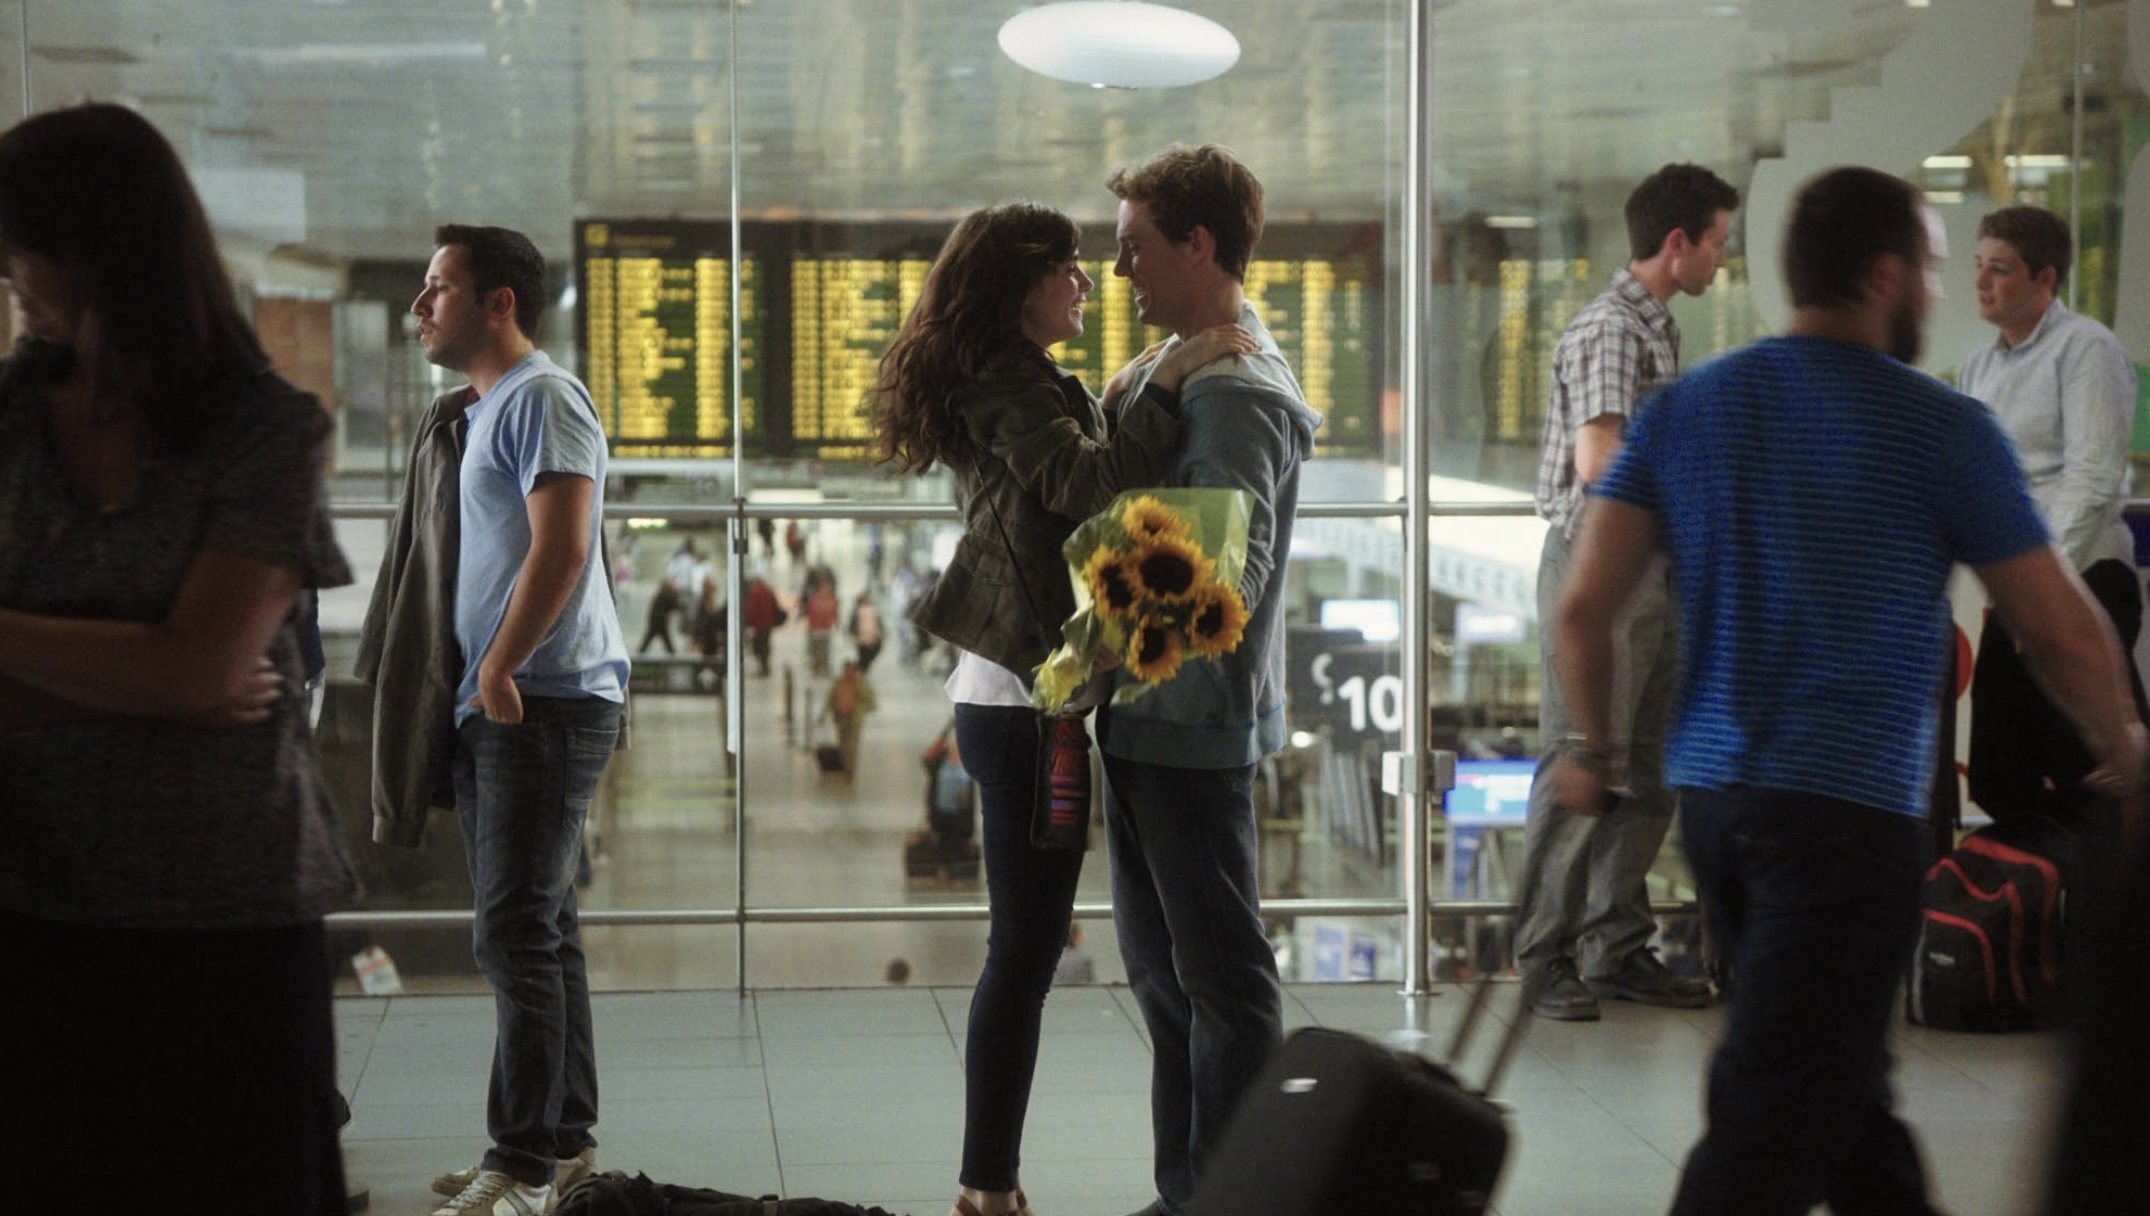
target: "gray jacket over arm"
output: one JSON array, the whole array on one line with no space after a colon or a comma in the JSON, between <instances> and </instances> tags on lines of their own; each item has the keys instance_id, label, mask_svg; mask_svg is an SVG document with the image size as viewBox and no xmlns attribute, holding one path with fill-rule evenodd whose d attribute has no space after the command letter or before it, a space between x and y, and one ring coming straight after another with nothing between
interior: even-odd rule
<instances>
[{"instance_id":1,"label":"gray jacket over arm","mask_svg":"<svg viewBox=\"0 0 2150 1216\"><path fill-rule=\"evenodd\" d=\"M422 840L430 808L453 809L452 765L456 746L455 699L464 664L453 626L460 531L459 478L465 430L464 411L477 397L468 386L436 398L421 418L407 464L404 486L360 637L355 676L375 688L372 716L372 838L377 842L415 848Z\"/></svg>"},{"instance_id":2,"label":"gray jacket over arm","mask_svg":"<svg viewBox=\"0 0 2150 1216\"><path fill-rule=\"evenodd\" d=\"M1128 402L1108 443L1104 414L1077 378L1039 357L995 364L988 375L959 391L949 403L961 421L970 458L950 465L965 528L948 567L909 615L926 632L1006 668L1027 682L1059 640L1059 627L1074 610L1074 594L1061 547L1081 521L1102 510L1123 490L1165 484L1183 428L1173 401L1160 391L1151 390Z\"/></svg>"}]
</instances>

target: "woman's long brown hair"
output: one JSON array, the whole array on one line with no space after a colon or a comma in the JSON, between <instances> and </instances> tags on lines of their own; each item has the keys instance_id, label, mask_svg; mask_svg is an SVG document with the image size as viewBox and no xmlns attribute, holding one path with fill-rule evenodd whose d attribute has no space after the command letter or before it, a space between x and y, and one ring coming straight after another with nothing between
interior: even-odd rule
<instances>
[{"instance_id":1,"label":"woman's long brown hair","mask_svg":"<svg viewBox=\"0 0 2150 1216\"><path fill-rule=\"evenodd\" d=\"M1032 287L1077 251L1080 232L1069 217L1043 204L1020 202L976 211L958 223L941 250L910 313L882 359L869 399L881 458L906 474L966 458L961 427L948 405L955 390L980 377L991 362L1011 356L1047 358L1021 331L1021 308Z\"/></svg>"},{"instance_id":2,"label":"woman's long brown hair","mask_svg":"<svg viewBox=\"0 0 2150 1216\"><path fill-rule=\"evenodd\" d=\"M168 447L186 449L201 438L219 396L207 390L214 380L262 369L268 362L249 323L241 313L199 198L173 148L147 120L120 105L90 104L33 115L0 135L0 242L43 256L78 274L89 307L100 320L100 341L90 373L99 395L134 411ZM65 367L72 356L59 351L45 367Z\"/></svg>"}]
</instances>

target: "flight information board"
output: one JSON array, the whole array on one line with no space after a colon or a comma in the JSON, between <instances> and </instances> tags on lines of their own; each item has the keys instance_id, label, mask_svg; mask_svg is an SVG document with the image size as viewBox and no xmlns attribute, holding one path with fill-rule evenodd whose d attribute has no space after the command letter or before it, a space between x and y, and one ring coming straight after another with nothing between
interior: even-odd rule
<instances>
[{"instance_id":1,"label":"flight information board","mask_svg":"<svg viewBox=\"0 0 2150 1216\"><path fill-rule=\"evenodd\" d=\"M755 433L766 379L761 363L762 322L756 261L743 261L740 304L743 393L732 402L731 230L723 223L590 220L576 224L574 254L582 338L582 376L599 411L614 455L626 457L720 457L729 455L742 433Z\"/></svg>"},{"instance_id":2,"label":"flight information board","mask_svg":"<svg viewBox=\"0 0 2150 1216\"><path fill-rule=\"evenodd\" d=\"M931 261L923 257L876 258L799 253L791 261L791 342L790 427L794 455L839 459L870 456L873 437L868 393L876 378L879 360L921 291Z\"/></svg>"},{"instance_id":3,"label":"flight information board","mask_svg":"<svg viewBox=\"0 0 2150 1216\"><path fill-rule=\"evenodd\" d=\"M865 462L876 458L868 397L882 355L921 291L946 227L909 224L749 223L742 229L744 395L735 410L730 400L730 232L724 223L591 219L576 225L576 260L582 317L584 378L599 406L615 455L721 457L741 445L747 456ZM1245 289L1315 409L1326 419L1316 439L1324 455L1380 455L1381 313L1376 263L1370 255L1337 251L1338 239L1328 232L1273 230L1269 239L1281 252L1250 263ZM1083 336L1051 348L1053 357L1099 395L1114 372L1164 334L1138 319L1127 280L1113 278L1109 259L1082 263L1096 285L1088 299ZM1112 249L1110 231L1086 232L1087 249Z\"/></svg>"},{"instance_id":4,"label":"flight information board","mask_svg":"<svg viewBox=\"0 0 2150 1216\"><path fill-rule=\"evenodd\" d=\"M1381 438L1377 422L1381 377L1376 359L1378 298L1371 266L1361 258L1254 259L1243 278L1246 294L1297 377L1308 404L1325 417L1316 442L1326 454L1377 455Z\"/></svg>"}]
</instances>

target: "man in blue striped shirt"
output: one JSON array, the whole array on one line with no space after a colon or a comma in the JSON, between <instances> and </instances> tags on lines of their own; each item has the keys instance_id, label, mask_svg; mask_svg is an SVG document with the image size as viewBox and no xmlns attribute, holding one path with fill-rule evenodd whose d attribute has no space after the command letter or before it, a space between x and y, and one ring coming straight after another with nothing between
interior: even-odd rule
<instances>
[{"instance_id":1,"label":"man in blue striped shirt","mask_svg":"<svg viewBox=\"0 0 2150 1216\"><path fill-rule=\"evenodd\" d=\"M1809 181L1796 199L1783 253L1795 313L1789 332L1720 359L1667 388L1645 410L1615 468L1595 485L1557 621L1559 672L1580 732L1553 773L1562 805L1584 814L1603 803L1615 615L1660 550L1672 563L1682 636L1681 705L1665 763L1699 890L1733 966L1732 1005L1708 1081L1706 1131L1690 1155L1672 1209L1675 1216L1800 1216L1822 1202L1839 1211L1930 1212L1923 1169L1909 1128L1892 1113L1887 1031L1918 926L1926 792L1936 744L1935 689L1952 635L1944 588L1954 562L1973 565L2045 686L2081 729L2101 767L2091 780L2108 795L2140 788L2150 749L2128 697L2112 629L2049 541L2009 445L1985 408L1913 369L1941 255L1939 228L1907 182L1871 170L1846 167Z\"/></svg>"}]
</instances>

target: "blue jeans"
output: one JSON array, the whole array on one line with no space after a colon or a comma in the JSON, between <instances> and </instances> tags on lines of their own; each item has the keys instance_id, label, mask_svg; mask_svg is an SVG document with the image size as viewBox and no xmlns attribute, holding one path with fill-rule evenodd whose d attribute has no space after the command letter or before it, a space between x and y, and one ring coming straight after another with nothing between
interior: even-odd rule
<instances>
[{"instance_id":1,"label":"blue jeans","mask_svg":"<svg viewBox=\"0 0 2150 1216\"><path fill-rule=\"evenodd\" d=\"M1802 1216L1824 1202L1839 1216L1923 1216L1930 1213L1923 1166L1909 1128L1894 1114L1887 1035L1917 933L1928 831L1924 820L1813 794L1744 788L1680 791L1680 825L1701 898L1732 964L1731 1007L1707 1080L1707 1128L1688 1158L1671 1211L1676 1216Z\"/></svg>"},{"instance_id":2,"label":"blue jeans","mask_svg":"<svg viewBox=\"0 0 2150 1216\"><path fill-rule=\"evenodd\" d=\"M961 1185L984 1191L1009 1191L1017 1187L1021 1141L1039 1046L1043 1008L1067 934L1084 855L1080 851L1033 848L1029 834L1035 775L1038 715L1028 708L958 704L955 709L956 737L962 764L980 788L987 888L991 915L987 958L970 1005L965 1060L966 1098Z\"/></svg>"},{"instance_id":3,"label":"blue jeans","mask_svg":"<svg viewBox=\"0 0 2150 1216\"><path fill-rule=\"evenodd\" d=\"M1275 959L1260 918L1257 835L1252 799L1253 766L1187 770L1106 756L1108 832L1115 920L1130 986L1150 1033L1153 1049L1152 1101L1154 1178L1165 1210L1177 1212L1188 1203L1208 1152L1215 1146L1239 1097L1281 1040L1281 992Z\"/></svg>"},{"instance_id":4,"label":"blue jeans","mask_svg":"<svg viewBox=\"0 0 2150 1216\"><path fill-rule=\"evenodd\" d=\"M504 725L477 715L461 724L454 768L456 796L474 895L474 956L496 999L496 1047L489 1084L487 1119L492 1145L482 1164L534 1187L550 1183L556 1158L573 1156L595 1142L589 1131L597 1119L597 1084L589 993L573 884L587 811L619 733L621 705L596 698L524 697L524 722Z\"/></svg>"}]
</instances>

